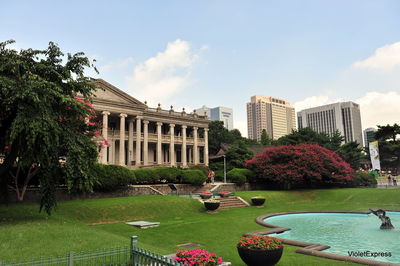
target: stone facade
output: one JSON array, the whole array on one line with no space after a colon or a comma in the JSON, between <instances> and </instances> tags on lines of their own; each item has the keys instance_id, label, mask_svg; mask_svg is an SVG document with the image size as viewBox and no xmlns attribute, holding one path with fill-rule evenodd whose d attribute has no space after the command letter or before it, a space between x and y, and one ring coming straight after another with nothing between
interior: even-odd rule
<instances>
[{"instance_id":1,"label":"stone facade","mask_svg":"<svg viewBox=\"0 0 400 266\"><path fill-rule=\"evenodd\" d=\"M109 145L100 145L99 162L106 164L118 164L132 168L170 166L179 166L184 168L193 165L208 165L208 127L209 121L207 116L200 116L195 112L188 114L184 109L180 112L173 111L172 105L170 110L162 110L160 105L156 108L151 108L112 85L103 80L99 79L93 82L97 88L93 100L93 107L102 125L102 137L107 141Z\"/></svg>"}]
</instances>

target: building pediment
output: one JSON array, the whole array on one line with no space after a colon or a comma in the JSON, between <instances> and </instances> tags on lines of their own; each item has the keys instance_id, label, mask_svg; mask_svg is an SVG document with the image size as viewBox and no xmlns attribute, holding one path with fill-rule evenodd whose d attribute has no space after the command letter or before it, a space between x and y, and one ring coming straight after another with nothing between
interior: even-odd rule
<instances>
[{"instance_id":1,"label":"building pediment","mask_svg":"<svg viewBox=\"0 0 400 266\"><path fill-rule=\"evenodd\" d=\"M138 107L143 107L145 109L146 105L133 97L126 93L109 83L101 79L98 79L93 82L95 84L96 90L94 94L94 100L99 100L103 102L106 101L131 105Z\"/></svg>"}]
</instances>

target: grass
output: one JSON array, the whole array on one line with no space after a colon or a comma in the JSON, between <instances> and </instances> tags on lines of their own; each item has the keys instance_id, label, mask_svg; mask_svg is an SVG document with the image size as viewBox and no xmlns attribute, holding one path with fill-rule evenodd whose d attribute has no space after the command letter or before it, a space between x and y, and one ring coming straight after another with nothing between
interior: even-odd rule
<instances>
[{"instance_id":1,"label":"grass","mask_svg":"<svg viewBox=\"0 0 400 266\"><path fill-rule=\"evenodd\" d=\"M254 222L255 217L268 213L285 211L320 210L366 210L370 208L400 209L400 189L333 189L327 190L279 191L259 191L237 192L237 195L248 201L254 196L264 196L268 199L264 208L243 208L219 211L219 214L208 214L197 200L188 199L171 196L143 196L60 202L56 211L50 217L38 212L38 206L33 204L0 205L0 261L14 259L17 253L26 258L54 255L63 255L68 251L92 250L117 246L129 245L130 236L135 235L139 236L139 246L161 254L172 254L178 249L175 245L190 242L198 243L208 250L215 252L234 265L244 265L237 254L235 244L243 233L265 229ZM295 253L295 247L287 246L282 259L278 265L351 265L347 263L324 259ZM126 225L122 222L136 220L160 221L162 226L149 229L138 229Z\"/></svg>"}]
</instances>

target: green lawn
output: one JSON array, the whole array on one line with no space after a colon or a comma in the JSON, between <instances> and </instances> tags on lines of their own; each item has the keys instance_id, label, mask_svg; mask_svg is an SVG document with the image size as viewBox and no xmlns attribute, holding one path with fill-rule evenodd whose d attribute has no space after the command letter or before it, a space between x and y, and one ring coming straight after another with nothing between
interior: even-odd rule
<instances>
[{"instance_id":1,"label":"green lawn","mask_svg":"<svg viewBox=\"0 0 400 266\"><path fill-rule=\"evenodd\" d=\"M139 246L161 254L174 253L177 249L176 245L189 242L199 243L208 250L215 252L234 265L244 265L237 254L235 244L243 233L265 229L254 222L257 216L273 212L310 210L365 210L372 208L400 209L400 189L332 189L330 190L277 191L258 191L240 192L236 194L249 201L252 196L264 196L268 199L263 209L253 207L220 211L216 214L208 214L197 200L188 199L171 196L143 196L75 201L60 202L56 211L50 217L38 212L38 205L26 204L0 205L0 261L14 259L16 254L21 254L27 258L54 255L63 255L68 251L92 250L100 248L129 245L130 236L135 235L139 236ZM286 246L282 259L278 265L347 265L346 263L297 254L294 247ZM138 229L124 224L123 222L136 220L160 221L162 226L148 229Z\"/></svg>"}]
</instances>

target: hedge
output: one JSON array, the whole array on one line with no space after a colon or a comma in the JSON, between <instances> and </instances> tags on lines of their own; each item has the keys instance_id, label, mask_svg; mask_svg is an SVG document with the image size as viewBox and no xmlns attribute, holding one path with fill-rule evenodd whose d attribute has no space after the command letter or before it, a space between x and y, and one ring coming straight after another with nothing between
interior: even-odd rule
<instances>
[{"instance_id":1,"label":"hedge","mask_svg":"<svg viewBox=\"0 0 400 266\"><path fill-rule=\"evenodd\" d=\"M230 182L235 183L239 185L244 185L242 184L246 183L246 177L241 170L247 170L245 169L233 168L233 169L227 172L227 178Z\"/></svg>"},{"instance_id":2,"label":"hedge","mask_svg":"<svg viewBox=\"0 0 400 266\"><path fill-rule=\"evenodd\" d=\"M135 174L137 182L137 184L151 184L160 183L160 176L157 170L158 169L139 169L135 170L132 170Z\"/></svg>"},{"instance_id":3,"label":"hedge","mask_svg":"<svg viewBox=\"0 0 400 266\"><path fill-rule=\"evenodd\" d=\"M179 183L181 178L181 171L183 171L179 169L174 167L163 167L159 168L155 168L154 171L156 171L158 173L160 180L165 180L170 183Z\"/></svg>"},{"instance_id":4,"label":"hedge","mask_svg":"<svg viewBox=\"0 0 400 266\"><path fill-rule=\"evenodd\" d=\"M181 172L182 178L182 183L186 183L194 185L201 185L206 181L206 177L202 171L200 170L184 170Z\"/></svg>"},{"instance_id":5,"label":"hedge","mask_svg":"<svg viewBox=\"0 0 400 266\"><path fill-rule=\"evenodd\" d=\"M134 172L130 170L125 167L117 165L113 165L95 164L92 170L92 174L96 181L93 187L94 191L99 191L106 192L113 191L121 187L125 186L129 184L136 184L136 177Z\"/></svg>"},{"instance_id":6,"label":"hedge","mask_svg":"<svg viewBox=\"0 0 400 266\"><path fill-rule=\"evenodd\" d=\"M348 185L352 187L376 187L377 183L376 179L372 173L365 173L361 171L357 171L356 170L354 179L351 182L350 181Z\"/></svg>"}]
</instances>

